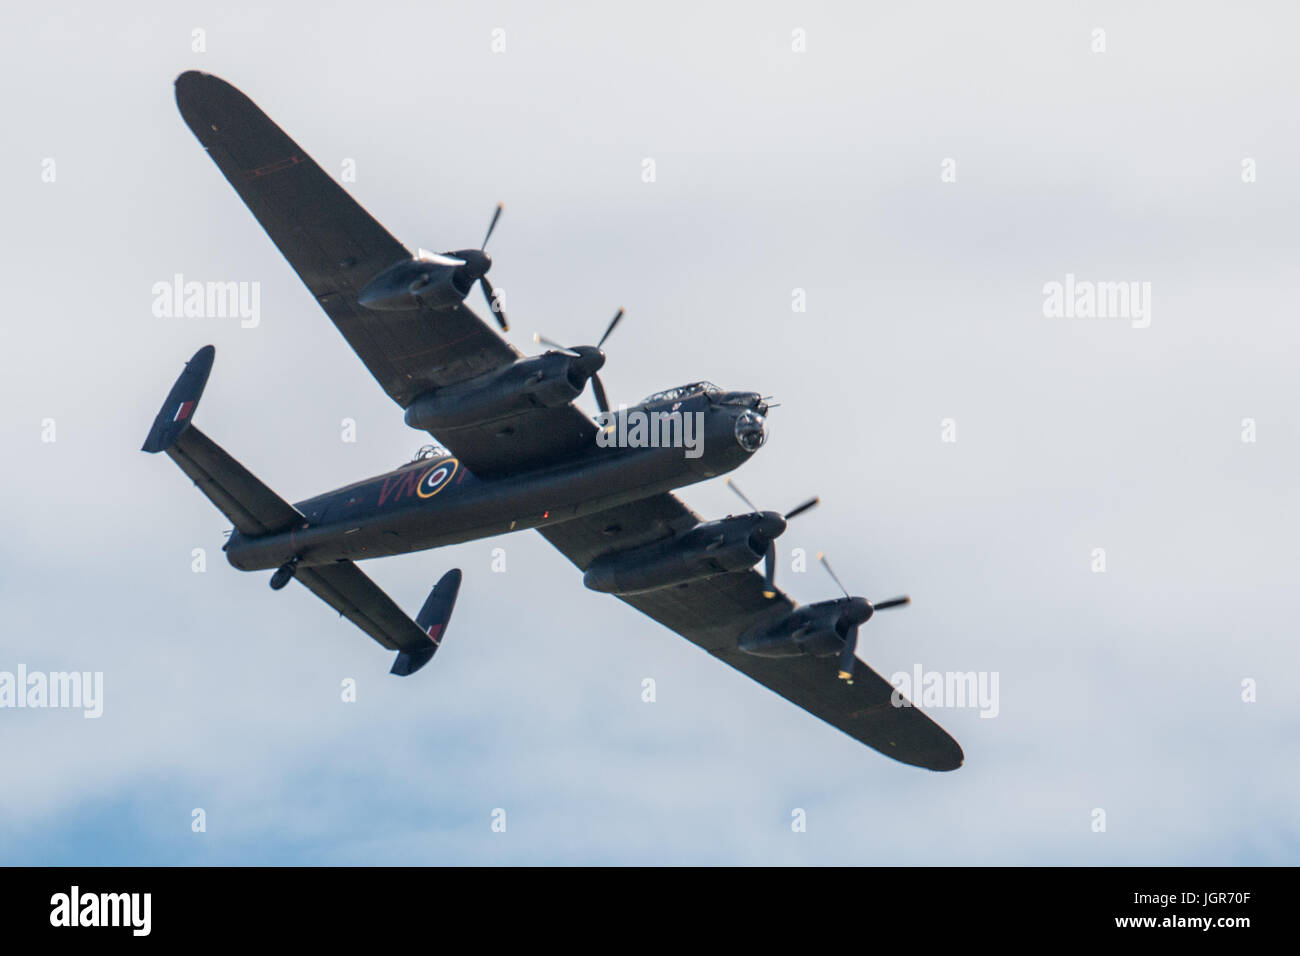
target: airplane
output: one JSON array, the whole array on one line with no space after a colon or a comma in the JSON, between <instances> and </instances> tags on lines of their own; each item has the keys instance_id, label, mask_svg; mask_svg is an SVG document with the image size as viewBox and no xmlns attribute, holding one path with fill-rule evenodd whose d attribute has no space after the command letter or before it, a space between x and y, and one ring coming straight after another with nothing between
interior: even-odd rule
<instances>
[{"instance_id":1,"label":"airplane","mask_svg":"<svg viewBox=\"0 0 1300 956\"><path fill-rule=\"evenodd\" d=\"M619 309L596 346L564 346L541 337L547 351L525 357L464 303L477 284L501 332L509 325L487 275L492 263L484 250L502 214L499 205L479 247L444 253L410 252L244 94L219 77L189 70L174 82L177 102L184 121L345 339L414 429L428 431L437 440L399 468L293 504L280 497L192 424L216 354L211 344L197 351L177 379L148 434L143 451L167 454L234 525L224 548L229 564L243 571L272 571L270 586L277 591L296 579L385 648L398 652L390 673L407 677L429 664L444 638L463 576L458 568L442 575L414 620L360 570L356 563L534 528L583 572L586 587L615 596L791 702L873 749L903 763L938 771L960 768L965 756L956 741L856 656L858 630L876 611L908 603L905 597L875 603L844 590L844 597L800 606L775 586L776 541L792 518L817 504L814 498L784 514L758 509L733 486L751 512L705 521L672 491L734 471L765 445L770 402L760 393L697 382L656 393L634 406L611 411L599 372L607 359L602 347L624 315ZM610 442L639 414L660 422L698 422L698 451L688 455L673 442ZM590 386L601 415L594 420L572 403Z\"/></svg>"}]
</instances>

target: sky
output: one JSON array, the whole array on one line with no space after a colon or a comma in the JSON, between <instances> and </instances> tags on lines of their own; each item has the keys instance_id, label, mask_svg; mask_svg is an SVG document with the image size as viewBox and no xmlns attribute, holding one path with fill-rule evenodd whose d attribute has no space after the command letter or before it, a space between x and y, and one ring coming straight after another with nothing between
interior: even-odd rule
<instances>
[{"instance_id":1,"label":"sky","mask_svg":"<svg viewBox=\"0 0 1300 956\"><path fill-rule=\"evenodd\" d=\"M1295 640L1300 422L1295 381L1300 129L1293 121L1295 6L1176 3L966 4L236 4L151 2L126 11L85 3L15 9L0 43L9 135L0 156L8 317L0 324L6 490L0 512L0 670L103 672L103 711L0 709L0 864L1293 864L1300 861L1300 651ZM356 359L178 116L171 83L188 68L215 73L242 89L310 153L406 246L444 250L476 245L498 200L507 206L490 248L519 349L537 332L565 342L595 341L618 306L627 308L601 378L616 403L699 378L777 396L767 445L733 477L761 507L783 510L816 493L823 502L780 538L782 587L804 603L839 594L814 561L794 572L792 551L825 552L854 593L914 600L864 626L857 656L886 676L913 669L998 675L997 716L958 706L929 712L964 746L965 766L941 775L894 763L809 716L613 598L586 590L577 571L533 531L365 564L364 570L411 612L447 567L466 573L456 612L436 660L409 680L388 676L391 656L297 585L278 592L223 562L225 520L167 459L138 450L183 361L208 342L218 351L197 424L280 494L294 501L400 465L424 442ZM258 283L260 319L155 316L153 286L186 279ZM1143 315L1051 315L1046 288L1068 279L1147 289ZM740 510L720 478L680 492L706 518Z\"/></svg>"}]
</instances>

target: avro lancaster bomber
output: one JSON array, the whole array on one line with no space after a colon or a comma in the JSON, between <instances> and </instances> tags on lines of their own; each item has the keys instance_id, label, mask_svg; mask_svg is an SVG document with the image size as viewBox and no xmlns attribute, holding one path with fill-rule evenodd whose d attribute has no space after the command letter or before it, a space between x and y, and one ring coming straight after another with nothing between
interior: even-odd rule
<instances>
[{"instance_id":1,"label":"avro lancaster bomber","mask_svg":"<svg viewBox=\"0 0 1300 956\"><path fill-rule=\"evenodd\" d=\"M279 590L295 579L397 656L391 673L408 676L430 662L444 638L462 577L455 568L440 578L414 621L359 569L357 562L535 528L583 572L586 587L614 595L790 701L878 751L907 764L952 771L964 760L958 743L855 656L859 629L879 610L907 603L906 597L874 603L851 595L800 607L777 587L775 540L815 498L784 514L758 510L706 522L672 494L675 489L731 472L764 446L769 403L759 392L696 383L656 394L637 405L611 411L599 373L607 358L601 347L624 315L620 309L595 347L553 344L541 355L524 356L464 303L478 284L501 331L509 325L487 275L492 263L484 250L500 218L499 206L479 248L411 254L245 95L218 77L187 71L176 80L176 100L186 123L366 367L405 414L406 424L433 435L438 444L396 470L292 504L277 495L192 424L216 351L206 345L188 362L153 424L143 450L168 454L235 526L224 549L230 564L243 571L271 570L270 585ZM646 420L695 426L696 450L687 455L673 442L606 441ZM572 403L590 386L601 415L595 421Z\"/></svg>"}]
</instances>

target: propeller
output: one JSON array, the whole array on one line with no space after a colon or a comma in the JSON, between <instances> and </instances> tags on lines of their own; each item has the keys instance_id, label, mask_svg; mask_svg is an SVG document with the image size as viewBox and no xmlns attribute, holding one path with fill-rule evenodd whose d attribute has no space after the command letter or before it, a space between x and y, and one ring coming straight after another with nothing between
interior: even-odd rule
<instances>
[{"instance_id":1,"label":"propeller","mask_svg":"<svg viewBox=\"0 0 1300 956\"><path fill-rule=\"evenodd\" d=\"M483 240L479 247L480 251L484 250L499 220L504 208L503 203L498 203L495 209L487 231Z\"/></svg>"},{"instance_id":2,"label":"propeller","mask_svg":"<svg viewBox=\"0 0 1300 956\"><path fill-rule=\"evenodd\" d=\"M509 325L506 315L500 306L494 288L486 275L493 261L484 252L487 243L494 231L504 209L503 204L498 203L480 247L476 250L461 250L450 256L424 256L447 265L458 265L457 278L461 280L459 284L461 289L466 289L475 282L479 284L491 311L503 332L509 330Z\"/></svg>"},{"instance_id":3,"label":"propeller","mask_svg":"<svg viewBox=\"0 0 1300 956\"><path fill-rule=\"evenodd\" d=\"M853 674L856 661L856 649L859 633L859 625L853 625L845 637L845 643L840 655L838 677L851 685L853 679Z\"/></svg>"},{"instance_id":4,"label":"propeller","mask_svg":"<svg viewBox=\"0 0 1300 956\"><path fill-rule=\"evenodd\" d=\"M838 677L851 685L856 659L855 655L860 625L869 620L875 611L910 604L910 597L902 596L875 603L870 602L862 598L852 598L826 559L824 553L818 553L818 559L830 576L851 601L862 602L863 608L852 614L853 608L846 609L846 614L841 617L841 621L847 620L851 623L844 636L845 643L840 655Z\"/></svg>"},{"instance_id":5,"label":"propeller","mask_svg":"<svg viewBox=\"0 0 1300 956\"><path fill-rule=\"evenodd\" d=\"M594 398L599 409L604 414L610 413L606 392L598 374L599 369L605 365L606 357L601 348L625 315L625 310L621 307L611 320L596 346L584 346L568 347L538 333L534 335L534 341L555 350L581 360L574 365L578 371L590 380Z\"/></svg>"},{"instance_id":6,"label":"propeller","mask_svg":"<svg viewBox=\"0 0 1300 956\"><path fill-rule=\"evenodd\" d=\"M814 496L782 515L771 515L775 519L760 524L755 530L767 539L764 562L764 596L769 599L773 599L777 596L774 581L776 559L775 538L785 531L786 523L793 518L810 510L819 504L819 497ZM760 511L729 477L725 483L754 512L767 515L772 513Z\"/></svg>"}]
</instances>

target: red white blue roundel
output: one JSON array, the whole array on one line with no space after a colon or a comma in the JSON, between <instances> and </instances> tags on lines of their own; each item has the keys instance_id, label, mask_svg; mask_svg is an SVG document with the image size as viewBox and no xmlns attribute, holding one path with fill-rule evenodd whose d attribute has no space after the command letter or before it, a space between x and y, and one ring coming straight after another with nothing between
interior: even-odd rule
<instances>
[{"instance_id":1,"label":"red white blue roundel","mask_svg":"<svg viewBox=\"0 0 1300 956\"><path fill-rule=\"evenodd\" d=\"M451 480L458 470L458 460L454 458L448 458L439 462L423 474L417 486L417 494L422 498L429 498L441 491Z\"/></svg>"}]
</instances>

